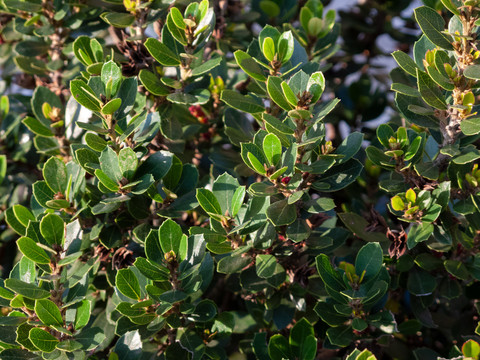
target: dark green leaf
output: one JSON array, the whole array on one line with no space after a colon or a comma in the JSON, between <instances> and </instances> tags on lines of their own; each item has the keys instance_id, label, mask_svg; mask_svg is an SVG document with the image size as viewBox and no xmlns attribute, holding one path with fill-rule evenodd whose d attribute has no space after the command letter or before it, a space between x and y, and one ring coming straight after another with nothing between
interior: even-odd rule
<instances>
[{"instance_id":1,"label":"dark green leaf","mask_svg":"<svg viewBox=\"0 0 480 360\"><path fill-rule=\"evenodd\" d=\"M217 215L222 215L222 209L216 197L210 190L206 189L197 189L196 193L196 197L200 205L204 210L207 214L212 215L210 214Z\"/></svg>"},{"instance_id":2,"label":"dark green leaf","mask_svg":"<svg viewBox=\"0 0 480 360\"><path fill-rule=\"evenodd\" d=\"M267 218L271 221L273 225L278 226L288 225L292 223L296 220L297 216L297 210L295 204L288 204L287 200L281 200L275 202L268 207L266 212Z\"/></svg>"},{"instance_id":3,"label":"dark green leaf","mask_svg":"<svg viewBox=\"0 0 480 360\"><path fill-rule=\"evenodd\" d=\"M77 304L76 307L75 321L74 322L75 330L78 330L84 327L88 324L90 318L91 312L91 302L88 300L83 300Z\"/></svg>"},{"instance_id":4,"label":"dark green leaf","mask_svg":"<svg viewBox=\"0 0 480 360\"><path fill-rule=\"evenodd\" d=\"M279 106L283 109L288 111L294 108L288 101L283 93L282 87L281 85L283 80L279 77L273 76L269 76L267 83L267 91L271 99Z\"/></svg>"},{"instance_id":5,"label":"dark green leaf","mask_svg":"<svg viewBox=\"0 0 480 360\"><path fill-rule=\"evenodd\" d=\"M445 23L441 15L434 10L430 7L424 6L414 9L415 17L420 27L427 38L433 43L438 46L447 50L453 50L452 41L451 36L442 33L445 29Z\"/></svg>"},{"instance_id":6,"label":"dark green leaf","mask_svg":"<svg viewBox=\"0 0 480 360\"><path fill-rule=\"evenodd\" d=\"M48 332L42 329L38 328L32 328L29 333L29 338L34 345L35 346L42 351L49 353L55 350L56 346L59 342L59 340Z\"/></svg>"},{"instance_id":7,"label":"dark green leaf","mask_svg":"<svg viewBox=\"0 0 480 360\"><path fill-rule=\"evenodd\" d=\"M26 118L21 121L34 133L34 134L46 137L50 137L54 136L54 135L51 129L43 124L42 122L37 119L33 117L27 116Z\"/></svg>"},{"instance_id":8,"label":"dark green leaf","mask_svg":"<svg viewBox=\"0 0 480 360\"><path fill-rule=\"evenodd\" d=\"M64 239L65 231L65 225L62 219L58 215L54 214L49 214L42 218L40 225L40 231L45 240L51 245L55 244L62 245Z\"/></svg>"},{"instance_id":9,"label":"dark green leaf","mask_svg":"<svg viewBox=\"0 0 480 360\"><path fill-rule=\"evenodd\" d=\"M257 113L262 112L265 110L263 106L254 101L252 98L242 95L236 91L228 90L224 90L221 94L221 100L233 108L242 111L249 113Z\"/></svg>"},{"instance_id":10,"label":"dark green leaf","mask_svg":"<svg viewBox=\"0 0 480 360\"><path fill-rule=\"evenodd\" d=\"M151 72L145 69L142 69L139 74L139 79L145 88L152 94L158 96L165 96L170 94L170 90L164 86L158 77Z\"/></svg>"},{"instance_id":11,"label":"dark green leaf","mask_svg":"<svg viewBox=\"0 0 480 360\"><path fill-rule=\"evenodd\" d=\"M118 290L124 295L132 299L140 300L141 296L141 291L139 282L134 272L130 269L126 268L127 269L120 269L117 273L115 281L115 284Z\"/></svg>"},{"instance_id":12,"label":"dark green leaf","mask_svg":"<svg viewBox=\"0 0 480 360\"><path fill-rule=\"evenodd\" d=\"M358 253L356 258L355 265L355 270L357 275L361 277L365 271L364 281L368 281L374 277L378 274L382 266L383 262L383 252L381 246L376 242L374 243L369 243L363 246Z\"/></svg>"},{"instance_id":13,"label":"dark green leaf","mask_svg":"<svg viewBox=\"0 0 480 360\"><path fill-rule=\"evenodd\" d=\"M180 58L165 45L161 42L153 38L148 38L145 42L145 46L150 53L161 65L168 66L176 66L180 65Z\"/></svg>"},{"instance_id":14,"label":"dark green leaf","mask_svg":"<svg viewBox=\"0 0 480 360\"><path fill-rule=\"evenodd\" d=\"M429 105L437 109L442 110L447 110L447 105L444 96L436 83L432 80L428 74L418 69L417 70L417 85L423 100Z\"/></svg>"},{"instance_id":15,"label":"dark green leaf","mask_svg":"<svg viewBox=\"0 0 480 360\"><path fill-rule=\"evenodd\" d=\"M20 251L28 258L36 263L41 264L50 264L50 258L45 251L45 250L38 246L35 241L27 237L22 237L17 240L17 245Z\"/></svg>"},{"instance_id":16,"label":"dark green leaf","mask_svg":"<svg viewBox=\"0 0 480 360\"><path fill-rule=\"evenodd\" d=\"M16 279L11 278L6 280L5 281L5 287L20 295L21 295L30 299L42 299L50 297L50 292L42 289L35 285Z\"/></svg>"},{"instance_id":17,"label":"dark green leaf","mask_svg":"<svg viewBox=\"0 0 480 360\"><path fill-rule=\"evenodd\" d=\"M281 335L277 334L271 337L269 342L268 349L268 354L272 360L276 360L293 359L291 349L286 338Z\"/></svg>"},{"instance_id":18,"label":"dark green leaf","mask_svg":"<svg viewBox=\"0 0 480 360\"><path fill-rule=\"evenodd\" d=\"M417 77L417 73L416 72L418 68L414 60L411 59L410 56L402 51L396 51L392 53L392 55L400 67L407 73L412 76Z\"/></svg>"},{"instance_id":19,"label":"dark green leaf","mask_svg":"<svg viewBox=\"0 0 480 360\"><path fill-rule=\"evenodd\" d=\"M79 103L86 108L93 111L100 111L102 106L101 101L97 97L92 89L86 84L81 80L72 80L70 83L70 90L73 96L77 101Z\"/></svg>"},{"instance_id":20,"label":"dark green leaf","mask_svg":"<svg viewBox=\"0 0 480 360\"><path fill-rule=\"evenodd\" d=\"M64 194L68 183L67 170L65 165L62 160L61 160L56 157L52 157L48 159L43 168L43 176L48 186L56 193L60 193Z\"/></svg>"},{"instance_id":21,"label":"dark green leaf","mask_svg":"<svg viewBox=\"0 0 480 360\"><path fill-rule=\"evenodd\" d=\"M125 13L105 12L100 15L101 18L108 24L118 28L123 28L131 26L134 22L135 20L135 16L131 14Z\"/></svg>"},{"instance_id":22,"label":"dark green leaf","mask_svg":"<svg viewBox=\"0 0 480 360\"><path fill-rule=\"evenodd\" d=\"M60 311L57 305L51 301L47 299L43 299L35 301L35 312L38 317L43 324L48 326L53 325L62 327L64 324Z\"/></svg>"},{"instance_id":23,"label":"dark green leaf","mask_svg":"<svg viewBox=\"0 0 480 360\"><path fill-rule=\"evenodd\" d=\"M256 80L265 82L267 79L264 74L262 69L259 65L250 55L245 52L241 50L237 50L234 54L237 63L243 71Z\"/></svg>"}]
</instances>

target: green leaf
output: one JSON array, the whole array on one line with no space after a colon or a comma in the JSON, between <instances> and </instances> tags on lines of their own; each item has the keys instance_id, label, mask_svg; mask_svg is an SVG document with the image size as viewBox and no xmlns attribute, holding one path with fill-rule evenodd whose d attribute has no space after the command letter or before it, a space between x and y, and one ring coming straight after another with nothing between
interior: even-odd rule
<instances>
[{"instance_id":1,"label":"green leaf","mask_svg":"<svg viewBox=\"0 0 480 360\"><path fill-rule=\"evenodd\" d=\"M184 30L188 27L187 26L181 13L176 7L172 7L170 11L171 16L174 23L177 27L183 30Z\"/></svg>"},{"instance_id":2,"label":"green leaf","mask_svg":"<svg viewBox=\"0 0 480 360\"><path fill-rule=\"evenodd\" d=\"M101 169L108 177L118 183L122 178L122 172L119 167L118 156L114 150L110 147L106 147L102 152L99 158L100 162Z\"/></svg>"},{"instance_id":3,"label":"green leaf","mask_svg":"<svg viewBox=\"0 0 480 360\"><path fill-rule=\"evenodd\" d=\"M293 359L291 349L286 338L280 334L276 334L271 337L268 346L268 354L272 360L276 360Z\"/></svg>"},{"instance_id":4,"label":"green leaf","mask_svg":"<svg viewBox=\"0 0 480 360\"><path fill-rule=\"evenodd\" d=\"M280 13L280 8L278 4L273 1L269 0L261 0L259 4L260 9L271 18L277 17Z\"/></svg>"},{"instance_id":5,"label":"green leaf","mask_svg":"<svg viewBox=\"0 0 480 360\"><path fill-rule=\"evenodd\" d=\"M298 100L295 94L288 84L284 81L282 81L281 85L283 92L284 95L287 100L292 106L296 107L298 103Z\"/></svg>"},{"instance_id":6,"label":"green leaf","mask_svg":"<svg viewBox=\"0 0 480 360\"><path fill-rule=\"evenodd\" d=\"M10 290L18 294L30 299L42 299L50 297L50 292L42 289L37 286L14 278L10 278L5 280L5 287Z\"/></svg>"},{"instance_id":7,"label":"green leaf","mask_svg":"<svg viewBox=\"0 0 480 360\"><path fill-rule=\"evenodd\" d=\"M292 223L296 220L297 216L297 210L295 204L288 204L287 199L284 200L276 201L268 207L266 212L267 218L271 221L274 226L279 226L288 225Z\"/></svg>"},{"instance_id":8,"label":"green leaf","mask_svg":"<svg viewBox=\"0 0 480 360\"><path fill-rule=\"evenodd\" d=\"M103 187L112 192L118 192L119 188L119 185L108 176L100 169L96 169L95 171L95 175L98 179Z\"/></svg>"},{"instance_id":9,"label":"green leaf","mask_svg":"<svg viewBox=\"0 0 480 360\"><path fill-rule=\"evenodd\" d=\"M326 333L328 338L332 344L337 346L344 347L348 346L353 341L353 337L352 326L342 325L341 326L329 328Z\"/></svg>"},{"instance_id":10,"label":"green leaf","mask_svg":"<svg viewBox=\"0 0 480 360\"><path fill-rule=\"evenodd\" d=\"M111 100L102 107L101 112L104 115L111 115L117 111L120 107L122 102L120 98L116 98Z\"/></svg>"},{"instance_id":11,"label":"green leaf","mask_svg":"<svg viewBox=\"0 0 480 360\"><path fill-rule=\"evenodd\" d=\"M108 24L118 28L125 28L130 26L134 23L135 19L135 16L131 14L126 13L106 12L100 15L101 18Z\"/></svg>"},{"instance_id":12,"label":"green leaf","mask_svg":"<svg viewBox=\"0 0 480 360\"><path fill-rule=\"evenodd\" d=\"M262 117L267 127L269 125L273 128L281 133L286 134L290 134L288 135L294 134L294 130L287 125L287 123L281 121L275 117L269 114L263 112Z\"/></svg>"},{"instance_id":13,"label":"green leaf","mask_svg":"<svg viewBox=\"0 0 480 360\"><path fill-rule=\"evenodd\" d=\"M413 269L415 270L409 272L409 275L407 283L407 289L414 295L419 296L423 296L430 295L435 289L437 285L436 280L431 274L423 270L417 269Z\"/></svg>"},{"instance_id":14,"label":"green leaf","mask_svg":"<svg viewBox=\"0 0 480 360\"><path fill-rule=\"evenodd\" d=\"M198 66L194 67L192 71L192 76L199 76L207 73L215 68L220 65L223 59L223 57L219 56L215 57L211 59Z\"/></svg>"},{"instance_id":15,"label":"green leaf","mask_svg":"<svg viewBox=\"0 0 480 360\"><path fill-rule=\"evenodd\" d=\"M50 264L50 258L45 251L45 250L38 246L35 241L27 237L22 237L17 240L17 245L20 251L28 258L38 264Z\"/></svg>"},{"instance_id":16,"label":"green leaf","mask_svg":"<svg viewBox=\"0 0 480 360\"><path fill-rule=\"evenodd\" d=\"M43 124L41 121L33 117L27 116L22 121L22 123L26 125L34 134L46 137L50 137L54 136L54 135L51 129Z\"/></svg>"},{"instance_id":17,"label":"green leaf","mask_svg":"<svg viewBox=\"0 0 480 360\"><path fill-rule=\"evenodd\" d=\"M470 339L463 344L462 349L462 353L465 357L469 357L473 359L478 359L480 354L480 347L479 343L471 339Z\"/></svg>"},{"instance_id":18,"label":"green leaf","mask_svg":"<svg viewBox=\"0 0 480 360\"><path fill-rule=\"evenodd\" d=\"M295 324L290 332L290 337L289 341L293 354L300 359L308 360L313 360L316 353L316 342L314 330L312 325L304 317ZM311 340L307 339L312 336L313 336L315 340L314 345L315 343L314 350L312 358L312 346Z\"/></svg>"},{"instance_id":19,"label":"green leaf","mask_svg":"<svg viewBox=\"0 0 480 360\"><path fill-rule=\"evenodd\" d=\"M48 186L56 193L60 193L64 194L68 183L67 170L64 162L56 157L52 157L47 160L44 166L42 172L43 172L43 176Z\"/></svg>"},{"instance_id":20,"label":"green leaf","mask_svg":"<svg viewBox=\"0 0 480 360\"><path fill-rule=\"evenodd\" d=\"M245 186L239 186L235 191L231 201L230 212L231 217L235 217L238 213L243 203L246 191L246 190Z\"/></svg>"},{"instance_id":21,"label":"green leaf","mask_svg":"<svg viewBox=\"0 0 480 360\"><path fill-rule=\"evenodd\" d=\"M174 21L171 13L169 13L166 20L166 24L168 29L171 34L178 42L184 46L187 46L187 39L185 33L185 31L177 27Z\"/></svg>"},{"instance_id":22,"label":"green leaf","mask_svg":"<svg viewBox=\"0 0 480 360\"><path fill-rule=\"evenodd\" d=\"M46 299L40 299L35 302L35 312L41 322L45 325L49 326L54 325L62 327L64 325L61 313L57 305L50 300Z\"/></svg>"},{"instance_id":23,"label":"green leaf","mask_svg":"<svg viewBox=\"0 0 480 360\"><path fill-rule=\"evenodd\" d=\"M62 350L66 352L72 352L78 350L80 350L83 346L81 343L72 339L68 339L60 342L56 345L56 348Z\"/></svg>"},{"instance_id":24,"label":"green leaf","mask_svg":"<svg viewBox=\"0 0 480 360\"><path fill-rule=\"evenodd\" d=\"M415 17L422 31L429 40L436 45L447 50L453 50L452 41L451 36L442 33L445 29L445 23L441 15L434 10L430 7L425 6L421 6L414 10Z\"/></svg>"},{"instance_id":25,"label":"green leaf","mask_svg":"<svg viewBox=\"0 0 480 360\"><path fill-rule=\"evenodd\" d=\"M157 281L168 280L169 272L165 269L153 264L148 260L139 256L135 261L134 265L143 275L152 280Z\"/></svg>"},{"instance_id":26,"label":"green leaf","mask_svg":"<svg viewBox=\"0 0 480 360\"><path fill-rule=\"evenodd\" d=\"M50 353L55 350L56 346L59 342L59 340L48 332L42 329L38 328L32 328L29 333L29 338L35 347L44 352Z\"/></svg>"},{"instance_id":27,"label":"green leaf","mask_svg":"<svg viewBox=\"0 0 480 360\"><path fill-rule=\"evenodd\" d=\"M460 12L457 7L453 4L452 0L440 0L443 5L450 11L455 15L460 15Z\"/></svg>"},{"instance_id":28,"label":"green leaf","mask_svg":"<svg viewBox=\"0 0 480 360\"><path fill-rule=\"evenodd\" d=\"M341 155L345 156L335 161L338 165L346 162L352 158L361 148L364 137L364 134L357 132L353 132L344 139L335 152L335 154Z\"/></svg>"},{"instance_id":29,"label":"green leaf","mask_svg":"<svg viewBox=\"0 0 480 360\"><path fill-rule=\"evenodd\" d=\"M77 304L76 307L76 311L74 324L75 330L78 330L84 327L88 324L90 318L91 312L91 302L88 300L83 300Z\"/></svg>"},{"instance_id":30,"label":"green leaf","mask_svg":"<svg viewBox=\"0 0 480 360\"><path fill-rule=\"evenodd\" d=\"M156 152L148 157L140 166L137 170L135 177L137 180L146 174L151 174L154 178L157 181L163 178L167 174L170 169L172 162L173 154L169 152L161 150Z\"/></svg>"},{"instance_id":31,"label":"green leaf","mask_svg":"<svg viewBox=\"0 0 480 360\"><path fill-rule=\"evenodd\" d=\"M46 208L49 208L46 204L47 201L52 200L55 194L46 183L45 181L37 181L32 185L33 194L37 202L42 206ZM8 216L8 209L7 211L7 216ZM8 217L7 217L7 221L8 221Z\"/></svg>"},{"instance_id":32,"label":"green leaf","mask_svg":"<svg viewBox=\"0 0 480 360\"><path fill-rule=\"evenodd\" d=\"M111 60L103 64L101 71L101 80L106 90L107 99L109 99L116 95L122 81L122 74L121 70L117 64L112 60Z\"/></svg>"},{"instance_id":33,"label":"green leaf","mask_svg":"<svg viewBox=\"0 0 480 360\"><path fill-rule=\"evenodd\" d=\"M307 90L312 96L311 103L314 104L319 100L325 88L325 80L324 76L322 72L314 72L310 77L307 86Z\"/></svg>"},{"instance_id":34,"label":"green leaf","mask_svg":"<svg viewBox=\"0 0 480 360\"><path fill-rule=\"evenodd\" d=\"M341 305L339 304L334 305L322 301L315 304L314 310L321 318L325 322L330 326L334 326L343 325L348 319L351 314L352 309L347 306L347 310L341 313L335 308Z\"/></svg>"},{"instance_id":35,"label":"green leaf","mask_svg":"<svg viewBox=\"0 0 480 360\"><path fill-rule=\"evenodd\" d=\"M92 133L86 133L85 136L85 141L88 146L92 149L96 151L101 152L107 147L107 141L106 141L102 138L96 134Z\"/></svg>"},{"instance_id":36,"label":"green leaf","mask_svg":"<svg viewBox=\"0 0 480 360\"><path fill-rule=\"evenodd\" d=\"M15 217L15 218L20 224L26 228L28 225L30 221L36 221L35 217L31 212L31 211L22 205L18 204L16 204L11 208Z\"/></svg>"},{"instance_id":37,"label":"green leaf","mask_svg":"<svg viewBox=\"0 0 480 360\"><path fill-rule=\"evenodd\" d=\"M280 141L275 134L269 133L271 134L266 135L263 141L263 151L270 165L276 166L281 159L282 151L282 146Z\"/></svg>"},{"instance_id":38,"label":"green leaf","mask_svg":"<svg viewBox=\"0 0 480 360\"><path fill-rule=\"evenodd\" d=\"M259 160L253 153L249 152L247 153L247 157L252 169L258 173L264 175L266 174L266 171L264 163Z\"/></svg>"},{"instance_id":39,"label":"green leaf","mask_svg":"<svg viewBox=\"0 0 480 360\"><path fill-rule=\"evenodd\" d=\"M93 111L100 111L102 106L102 102L97 98L93 90L86 84L81 80L72 80L70 83L70 90L73 96L77 101L79 103L86 108Z\"/></svg>"},{"instance_id":40,"label":"green leaf","mask_svg":"<svg viewBox=\"0 0 480 360\"><path fill-rule=\"evenodd\" d=\"M477 135L480 131L480 118L469 118L463 119L461 122L460 126L463 133L468 136L473 135Z\"/></svg>"},{"instance_id":41,"label":"green leaf","mask_svg":"<svg viewBox=\"0 0 480 360\"><path fill-rule=\"evenodd\" d=\"M450 273L453 276L461 280L466 280L469 278L470 274L465 265L462 261L456 260L445 260L444 264L445 268L449 274Z\"/></svg>"},{"instance_id":42,"label":"green leaf","mask_svg":"<svg viewBox=\"0 0 480 360\"><path fill-rule=\"evenodd\" d=\"M123 268L125 269L120 269L117 273L115 280L115 285L121 293L129 298L136 300L141 300L141 291L139 282L135 274L132 270L128 268Z\"/></svg>"},{"instance_id":43,"label":"green leaf","mask_svg":"<svg viewBox=\"0 0 480 360\"><path fill-rule=\"evenodd\" d=\"M177 66L181 64L180 58L165 45L161 42L153 38L148 38L145 42L145 46L150 53L154 58L157 61L164 66Z\"/></svg>"},{"instance_id":44,"label":"green leaf","mask_svg":"<svg viewBox=\"0 0 480 360\"><path fill-rule=\"evenodd\" d=\"M247 96L242 95L236 91L230 90L223 90L221 94L221 100L233 108L244 112L251 113L257 113L265 111L264 107L256 102L251 98Z\"/></svg>"},{"instance_id":45,"label":"green leaf","mask_svg":"<svg viewBox=\"0 0 480 360\"><path fill-rule=\"evenodd\" d=\"M218 215L222 216L222 209L217 199L213 193L207 189L201 188L196 190L196 197L200 205L204 210L208 214Z\"/></svg>"},{"instance_id":46,"label":"green leaf","mask_svg":"<svg viewBox=\"0 0 480 360\"><path fill-rule=\"evenodd\" d=\"M1 185L6 175L7 167L7 159L6 155L0 155L0 185Z\"/></svg>"},{"instance_id":47,"label":"green leaf","mask_svg":"<svg viewBox=\"0 0 480 360\"><path fill-rule=\"evenodd\" d=\"M244 268L252 262L252 258L249 256L235 255L227 256L223 258L218 262L217 267L217 272L227 274L232 274L238 272Z\"/></svg>"},{"instance_id":48,"label":"green leaf","mask_svg":"<svg viewBox=\"0 0 480 360\"><path fill-rule=\"evenodd\" d=\"M39 75L44 75L47 71L46 64L41 60L36 58L23 56L16 56L14 59L15 65L19 68L24 72L28 74Z\"/></svg>"},{"instance_id":49,"label":"green leaf","mask_svg":"<svg viewBox=\"0 0 480 360\"><path fill-rule=\"evenodd\" d=\"M4 2L5 6L11 9L13 9L27 12L32 13L34 13L42 11L42 7L41 2L36 1L32 1L10 0L4 0Z\"/></svg>"},{"instance_id":50,"label":"green leaf","mask_svg":"<svg viewBox=\"0 0 480 360\"><path fill-rule=\"evenodd\" d=\"M332 167L328 170L320 177L319 181L313 183L312 187L321 191L330 192L337 191L344 188L354 182L360 174L363 169L362 165L356 158L352 158L344 163Z\"/></svg>"},{"instance_id":51,"label":"green leaf","mask_svg":"<svg viewBox=\"0 0 480 360\"><path fill-rule=\"evenodd\" d=\"M383 252L381 246L376 242L372 243L369 243L363 246L358 253L356 258L355 265L355 270L357 275L361 277L365 272L364 279L365 282L375 277L379 272L382 266L383 262Z\"/></svg>"},{"instance_id":52,"label":"green leaf","mask_svg":"<svg viewBox=\"0 0 480 360\"><path fill-rule=\"evenodd\" d=\"M446 110L447 108L445 97L434 81L430 77L428 74L418 69L417 70L417 82L418 88L423 100L429 105L437 109L442 110Z\"/></svg>"},{"instance_id":53,"label":"green leaf","mask_svg":"<svg viewBox=\"0 0 480 360\"><path fill-rule=\"evenodd\" d=\"M121 149L118 155L118 159L120 170L123 176L128 179L132 179L134 175L138 165L138 159L134 151L131 148L127 147L122 149Z\"/></svg>"},{"instance_id":54,"label":"green leaf","mask_svg":"<svg viewBox=\"0 0 480 360\"><path fill-rule=\"evenodd\" d=\"M170 94L170 90L164 86L158 77L151 72L145 69L142 69L139 74L139 79L145 88L152 94L158 96L165 96Z\"/></svg>"},{"instance_id":55,"label":"green leaf","mask_svg":"<svg viewBox=\"0 0 480 360\"><path fill-rule=\"evenodd\" d=\"M275 269L277 264L275 256L271 255L257 255L255 260L256 270L257 275L262 278L268 278L272 277L275 273Z\"/></svg>"},{"instance_id":56,"label":"green leaf","mask_svg":"<svg viewBox=\"0 0 480 360\"><path fill-rule=\"evenodd\" d=\"M262 51L266 59L270 62L272 62L274 58L276 53L275 48L275 44L272 38L268 37L266 37L263 41L262 47Z\"/></svg>"},{"instance_id":57,"label":"green leaf","mask_svg":"<svg viewBox=\"0 0 480 360\"><path fill-rule=\"evenodd\" d=\"M277 47L278 59L283 64L290 60L293 55L295 45L294 42L294 38L292 32L293 31L287 31L283 33L282 34L278 39Z\"/></svg>"},{"instance_id":58,"label":"green leaf","mask_svg":"<svg viewBox=\"0 0 480 360\"><path fill-rule=\"evenodd\" d=\"M40 223L40 231L42 235L45 239L50 245L56 244L58 245L62 245L64 239L65 231L65 225L62 219L58 215L54 214L48 214L43 217Z\"/></svg>"},{"instance_id":59,"label":"green leaf","mask_svg":"<svg viewBox=\"0 0 480 360\"><path fill-rule=\"evenodd\" d=\"M466 67L463 73L464 76L470 79L479 80L480 80L480 65L471 65L467 67Z\"/></svg>"},{"instance_id":60,"label":"green leaf","mask_svg":"<svg viewBox=\"0 0 480 360\"><path fill-rule=\"evenodd\" d=\"M293 223L287 228L286 233L287 238L295 242L300 242L305 240L309 237L311 233L311 229L308 225L304 219L297 218L295 222ZM303 192L300 191L289 197L289 201L297 194L303 195Z\"/></svg>"},{"instance_id":61,"label":"green leaf","mask_svg":"<svg viewBox=\"0 0 480 360\"><path fill-rule=\"evenodd\" d=\"M283 109L289 111L294 107L288 102L283 93L282 85L282 78L274 76L269 76L267 83L267 90L268 94L273 101L279 106Z\"/></svg>"},{"instance_id":62,"label":"green leaf","mask_svg":"<svg viewBox=\"0 0 480 360\"><path fill-rule=\"evenodd\" d=\"M234 51L235 60L242 70L254 79L263 82L267 80L267 79L264 75L263 71L259 64L247 53L241 50Z\"/></svg>"},{"instance_id":63,"label":"green leaf","mask_svg":"<svg viewBox=\"0 0 480 360\"><path fill-rule=\"evenodd\" d=\"M228 210L228 212L231 217L231 210L233 198L235 191L239 188L239 184L237 179L227 173L224 173L218 177L214 182L212 189L213 193L221 206L222 214L226 214Z\"/></svg>"},{"instance_id":64,"label":"green leaf","mask_svg":"<svg viewBox=\"0 0 480 360\"><path fill-rule=\"evenodd\" d=\"M430 223L424 223L422 224L414 224L408 233L407 242L408 249L412 249L414 247L419 243L428 240L432 236L434 229L433 225Z\"/></svg>"},{"instance_id":65,"label":"green leaf","mask_svg":"<svg viewBox=\"0 0 480 360\"><path fill-rule=\"evenodd\" d=\"M414 60L410 58L410 56L404 52L399 50L394 52L393 51L392 55L397 63L405 72L414 77L417 77L417 70L418 68Z\"/></svg>"},{"instance_id":66,"label":"green leaf","mask_svg":"<svg viewBox=\"0 0 480 360\"><path fill-rule=\"evenodd\" d=\"M453 83L439 71L435 68L431 66L427 66L426 68L427 72L430 77L436 84L444 89L449 91L453 91L455 87Z\"/></svg>"},{"instance_id":67,"label":"green leaf","mask_svg":"<svg viewBox=\"0 0 480 360\"><path fill-rule=\"evenodd\" d=\"M405 95L411 97L420 97L420 94L416 88L411 87L411 86L400 83L393 83L391 86L391 90Z\"/></svg>"},{"instance_id":68,"label":"green leaf","mask_svg":"<svg viewBox=\"0 0 480 360\"><path fill-rule=\"evenodd\" d=\"M159 234L158 234L161 247L163 252L166 253L172 251L178 256L179 254L180 245L183 235L181 227L177 223L170 219L168 219L159 227Z\"/></svg>"},{"instance_id":69,"label":"green leaf","mask_svg":"<svg viewBox=\"0 0 480 360\"><path fill-rule=\"evenodd\" d=\"M321 254L316 257L316 264L317 270L323 282L329 287L338 292L342 291L346 288L341 278L337 272L336 272L331 264L330 259L327 255Z\"/></svg>"},{"instance_id":70,"label":"green leaf","mask_svg":"<svg viewBox=\"0 0 480 360\"><path fill-rule=\"evenodd\" d=\"M266 25L261 31L258 37L259 44L262 51L262 48L265 38L270 37L275 42L273 43L277 43L280 36L281 35L279 31L274 27L270 25Z\"/></svg>"},{"instance_id":71,"label":"green leaf","mask_svg":"<svg viewBox=\"0 0 480 360\"><path fill-rule=\"evenodd\" d=\"M195 308L194 312L190 316L191 320L197 322L206 322L212 320L217 314L217 308L215 304L212 300L203 300L199 302Z\"/></svg>"},{"instance_id":72,"label":"green leaf","mask_svg":"<svg viewBox=\"0 0 480 360\"><path fill-rule=\"evenodd\" d=\"M213 332L217 331L219 333L224 334L228 334L232 333L235 327L235 319L234 315L230 312L222 312L222 313L218 315L215 319L213 324L212 329Z\"/></svg>"}]
</instances>

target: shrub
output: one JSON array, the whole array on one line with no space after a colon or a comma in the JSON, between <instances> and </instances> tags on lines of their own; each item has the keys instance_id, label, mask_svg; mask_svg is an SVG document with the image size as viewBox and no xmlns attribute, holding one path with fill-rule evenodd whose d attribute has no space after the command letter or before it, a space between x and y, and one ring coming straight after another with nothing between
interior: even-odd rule
<instances>
[{"instance_id":1,"label":"shrub","mask_svg":"<svg viewBox=\"0 0 480 360\"><path fill-rule=\"evenodd\" d=\"M479 288L480 179L478 142L480 130L476 101L480 71L476 38L480 7L477 0L427 1L413 13L423 34L413 47L414 58L399 50L392 54L400 67L391 72L396 109L402 115L376 127L376 136L358 124L342 138L332 122L339 100L332 95L336 80L328 77L340 33L334 10L326 11L319 0L293 1L212 2L107 0L99 6L84 2L3 0L0 6L2 77L6 94L0 99L0 148L1 220L9 224L2 229L3 277L0 281L0 359L174 359L375 359L479 358L477 303ZM365 121L377 117L385 107L386 94L358 94L359 89L372 90L365 78L349 89L359 112L365 111ZM389 4L382 11L401 11L399 6Z\"/></svg>"}]
</instances>

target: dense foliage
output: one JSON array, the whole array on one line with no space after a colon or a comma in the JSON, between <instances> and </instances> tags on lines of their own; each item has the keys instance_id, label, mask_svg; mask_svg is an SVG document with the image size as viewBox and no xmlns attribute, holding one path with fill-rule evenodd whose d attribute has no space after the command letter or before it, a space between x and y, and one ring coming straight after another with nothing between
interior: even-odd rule
<instances>
[{"instance_id":1,"label":"dense foliage","mask_svg":"<svg viewBox=\"0 0 480 360\"><path fill-rule=\"evenodd\" d=\"M48 0L0 0L0 58L3 95L0 100L0 311L0 359L303 359L479 359L477 300L480 296L480 119L476 102L480 86L480 55L476 38L480 28L480 0L430 0L415 9L413 16L422 33L419 39L392 26L396 18L413 28L413 22L403 14L411 1L364 1L349 12L328 11L320 0L217 0L213 1L135 0L76 1ZM392 94L386 90L386 74L373 73L375 59L385 54L378 39L386 34L400 43L392 55L399 67L390 72ZM413 60L407 52L414 40ZM386 120L378 126L370 120Z\"/></svg>"}]
</instances>

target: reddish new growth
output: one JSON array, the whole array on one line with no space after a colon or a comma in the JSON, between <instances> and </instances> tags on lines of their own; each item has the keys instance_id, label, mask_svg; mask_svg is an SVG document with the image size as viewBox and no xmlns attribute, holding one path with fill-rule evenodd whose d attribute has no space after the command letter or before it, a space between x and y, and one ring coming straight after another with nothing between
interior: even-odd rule
<instances>
[{"instance_id":1,"label":"reddish new growth","mask_svg":"<svg viewBox=\"0 0 480 360\"><path fill-rule=\"evenodd\" d=\"M200 105L193 105L189 107L189 110L192 115L197 118L198 121L203 124L207 124L208 123L208 119L205 113Z\"/></svg>"},{"instance_id":2,"label":"reddish new growth","mask_svg":"<svg viewBox=\"0 0 480 360\"><path fill-rule=\"evenodd\" d=\"M286 185L290 182L291 178L291 177L286 176L288 177L283 177L281 180L282 183Z\"/></svg>"}]
</instances>

